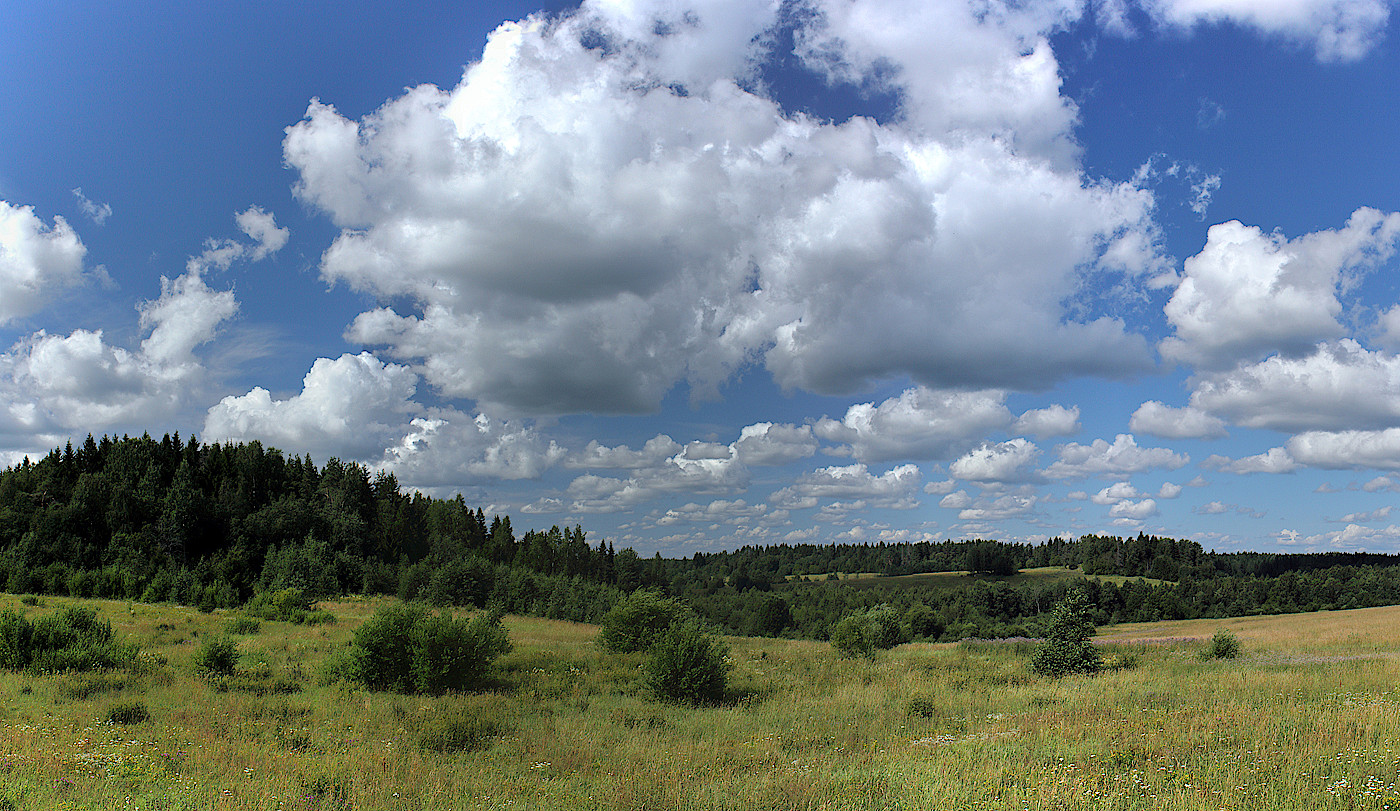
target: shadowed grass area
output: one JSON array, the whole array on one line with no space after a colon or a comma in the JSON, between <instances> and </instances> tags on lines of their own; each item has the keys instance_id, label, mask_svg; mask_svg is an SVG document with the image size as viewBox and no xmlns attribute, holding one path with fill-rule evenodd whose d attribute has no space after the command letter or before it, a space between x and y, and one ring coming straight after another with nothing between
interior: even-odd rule
<instances>
[{"instance_id":1,"label":"shadowed grass area","mask_svg":"<svg viewBox=\"0 0 1400 811\"><path fill-rule=\"evenodd\" d=\"M168 606L51 599L46 606L21 606L17 597L0 596L0 605L34 617L80 601L110 621L118 637L141 646L148 663L130 670L50 675L0 671L0 798L16 809L458 809L462 808L719 809L1057 808L1062 809L1380 809L1400 806L1400 776L1399 608L1115 627L1101 635L1106 660L1132 655L1137 665L1090 677L1036 678L1027 671L1028 645L905 645L866 659L840 659L826 643L731 637L732 676L726 701L698 708L655 702L640 685L645 654L609 654L596 643L596 627L534 618L505 618L514 649L498 660L481 692L411 697L321 681L320 666L384 600L351 600L322 604L339 622L315 627L265 620L257 634L239 638L238 670L225 682L197 676L192 657L204 640L223 633L231 615ZM1198 654L1221 628L1234 633L1243 645L1238 659L1204 661ZM298 686L294 693L241 688L280 681ZM125 716L138 703L148 716L132 724L107 721Z\"/></svg>"}]
</instances>

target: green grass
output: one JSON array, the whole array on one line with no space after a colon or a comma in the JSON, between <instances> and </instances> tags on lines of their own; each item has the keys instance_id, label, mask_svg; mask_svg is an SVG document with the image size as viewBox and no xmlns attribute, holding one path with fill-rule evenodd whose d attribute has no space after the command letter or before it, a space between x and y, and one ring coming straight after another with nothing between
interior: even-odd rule
<instances>
[{"instance_id":1,"label":"green grass","mask_svg":"<svg viewBox=\"0 0 1400 811\"><path fill-rule=\"evenodd\" d=\"M230 615L163 606L84 600L145 653L147 665L127 671L46 676L0 671L0 807L22 809L590 809L1102 809L1298 811L1323 808L1380 809L1400 807L1400 690L1400 608L1113 627L1109 655L1133 654L1136 668L1049 681L1029 675L1024 644L904 645L870 660L840 660L826 643L731 637L734 670L728 702L699 708L657 703L639 685L645 654L608 654L595 642L596 627L538 619L505 618L515 649L497 662L486 690L438 697L394 695L319 681L320 666L383 601L354 600L326 605L339 622L317 627L268 622L257 635L239 639L239 670L226 681L199 677L191 658L204 640L222 633ZM1238 659L1203 661L1198 654L1219 630L1229 630L1243 643ZM139 703L150 716L135 724L108 723L112 711ZM49 598L46 606L25 607L30 618L77 601ZM280 680L300 691L256 690ZM0 595L0 610L19 607L18 597Z\"/></svg>"}]
</instances>

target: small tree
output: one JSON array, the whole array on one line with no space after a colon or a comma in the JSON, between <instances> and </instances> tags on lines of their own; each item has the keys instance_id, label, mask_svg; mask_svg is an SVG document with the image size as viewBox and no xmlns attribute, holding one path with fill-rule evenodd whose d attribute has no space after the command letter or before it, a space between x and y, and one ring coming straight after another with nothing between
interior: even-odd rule
<instances>
[{"instance_id":1,"label":"small tree","mask_svg":"<svg viewBox=\"0 0 1400 811\"><path fill-rule=\"evenodd\" d=\"M875 655L875 648L863 615L850 615L843 618L834 625L830 634L830 642L842 657L850 658L860 656L873 659Z\"/></svg>"},{"instance_id":2,"label":"small tree","mask_svg":"<svg viewBox=\"0 0 1400 811\"><path fill-rule=\"evenodd\" d=\"M1083 592L1073 591L1055 607L1045 634L1045 639L1034 653L1030 665L1032 671L1040 675L1056 677L1072 673L1096 673L1103 667L1100 651L1090 641L1095 629L1090 616L1092 608Z\"/></svg>"},{"instance_id":3,"label":"small tree","mask_svg":"<svg viewBox=\"0 0 1400 811\"><path fill-rule=\"evenodd\" d=\"M191 659L198 673L214 676L228 676L233 674L239 658L238 646L234 640L226 636L207 638Z\"/></svg>"},{"instance_id":4,"label":"small tree","mask_svg":"<svg viewBox=\"0 0 1400 811\"><path fill-rule=\"evenodd\" d=\"M727 646L720 638L704 629L696 621L686 621L671 627L657 638L650 650L650 657L645 667L644 680L648 688L661 699L695 704L721 701L726 693L728 665L726 658L728 654Z\"/></svg>"},{"instance_id":5,"label":"small tree","mask_svg":"<svg viewBox=\"0 0 1400 811\"><path fill-rule=\"evenodd\" d=\"M600 638L603 645L610 650L617 652L646 651L663 634L674 626L693 617L692 611L675 599L661 596L659 592L651 589L640 589L621 599L602 617Z\"/></svg>"},{"instance_id":6,"label":"small tree","mask_svg":"<svg viewBox=\"0 0 1400 811\"><path fill-rule=\"evenodd\" d=\"M356 630L350 649L330 666L334 674L362 683L371 688L407 692L439 693L451 689L463 689L479 684L493 661L511 648L498 612L483 613L470 620L430 615L421 607L397 604L380 609Z\"/></svg>"},{"instance_id":7,"label":"small tree","mask_svg":"<svg viewBox=\"0 0 1400 811\"><path fill-rule=\"evenodd\" d=\"M1242 647L1241 643L1237 636L1228 630L1221 629L1215 633L1208 647L1203 653L1202 659L1234 659L1240 654Z\"/></svg>"}]
</instances>

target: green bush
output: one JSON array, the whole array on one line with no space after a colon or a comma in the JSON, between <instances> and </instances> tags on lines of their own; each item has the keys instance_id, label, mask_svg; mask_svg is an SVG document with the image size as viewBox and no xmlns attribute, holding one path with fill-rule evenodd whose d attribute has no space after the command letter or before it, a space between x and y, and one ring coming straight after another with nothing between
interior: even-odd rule
<instances>
[{"instance_id":1,"label":"green bush","mask_svg":"<svg viewBox=\"0 0 1400 811\"><path fill-rule=\"evenodd\" d=\"M478 684L496 658L510 649L509 639L496 612L480 615L470 620L429 615L421 606L394 604L379 610L356 630L350 649L340 661L332 665L333 674L362 683L371 688L407 692L439 693L445 690L464 689Z\"/></svg>"},{"instance_id":2,"label":"green bush","mask_svg":"<svg viewBox=\"0 0 1400 811\"><path fill-rule=\"evenodd\" d=\"M148 720L150 716L149 710L144 703L138 701L114 705L107 713L106 721L112 724L133 725L142 723Z\"/></svg>"},{"instance_id":3,"label":"green bush","mask_svg":"<svg viewBox=\"0 0 1400 811\"><path fill-rule=\"evenodd\" d=\"M876 651L867 623L862 615L849 615L838 621L833 627L830 633L831 644L841 656L848 658L862 657L873 659Z\"/></svg>"},{"instance_id":4,"label":"green bush","mask_svg":"<svg viewBox=\"0 0 1400 811\"><path fill-rule=\"evenodd\" d=\"M247 616L269 621L278 621L313 625L336 622L335 617L327 611L314 610L315 600L307 595L299 588L287 588L275 591L257 593L242 609Z\"/></svg>"},{"instance_id":5,"label":"green bush","mask_svg":"<svg viewBox=\"0 0 1400 811\"><path fill-rule=\"evenodd\" d=\"M661 596L656 590L642 589L634 592L618 601L601 619L600 641L607 649L617 652L643 651L649 649L656 640L674 626L694 618L690 609L675 599Z\"/></svg>"},{"instance_id":6,"label":"green bush","mask_svg":"<svg viewBox=\"0 0 1400 811\"><path fill-rule=\"evenodd\" d=\"M239 654L236 641L226 636L217 636L205 640L192 658L197 673L213 676L227 676L232 675L238 662Z\"/></svg>"},{"instance_id":7,"label":"green bush","mask_svg":"<svg viewBox=\"0 0 1400 811\"><path fill-rule=\"evenodd\" d=\"M1242 645L1239 639L1232 632L1223 629L1216 632L1203 654L1204 659L1234 659L1242 652Z\"/></svg>"},{"instance_id":8,"label":"green bush","mask_svg":"<svg viewBox=\"0 0 1400 811\"><path fill-rule=\"evenodd\" d=\"M249 616L237 616L229 620L225 627L225 633L232 635L249 635L259 633L261 625L260 620Z\"/></svg>"},{"instance_id":9,"label":"green bush","mask_svg":"<svg viewBox=\"0 0 1400 811\"><path fill-rule=\"evenodd\" d=\"M659 699L696 704L718 702L725 697L729 665L726 660L728 653L727 646L720 638L702 628L697 622L689 621L675 625L659 636L649 650L650 656L644 670L644 683Z\"/></svg>"},{"instance_id":10,"label":"green bush","mask_svg":"<svg viewBox=\"0 0 1400 811\"><path fill-rule=\"evenodd\" d=\"M1073 591L1055 607L1045 633L1045 639L1036 650L1031 659L1030 668L1035 674L1054 677L1075 673L1097 673L1102 667L1102 658L1099 650L1089 641L1095 631L1090 617L1092 608L1083 592Z\"/></svg>"},{"instance_id":11,"label":"green bush","mask_svg":"<svg viewBox=\"0 0 1400 811\"><path fill-rule=\"evenodd\" d=\"M32 622L12 611L0 612L0 667L13 670L26 669L36 672L56 672L117 667L127 665L136 654L136 647L114 642L110 624L99 619L95 612L85 607L70 606L54 614L38 618Z\"/></svg>"}]
</instances>

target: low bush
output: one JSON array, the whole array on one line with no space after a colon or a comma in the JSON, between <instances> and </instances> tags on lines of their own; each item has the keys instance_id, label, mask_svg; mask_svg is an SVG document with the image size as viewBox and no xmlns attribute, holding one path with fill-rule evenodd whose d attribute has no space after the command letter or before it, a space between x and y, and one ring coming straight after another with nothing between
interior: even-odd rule
<instances>
[{"instance_id":1,"label":"low bush","mask_svg":"<svg viewBox=\"0 0 1400 811\"><path fill-rule=\"evenodd\" d=\"M1236 635L1229 631L1222 629L1215 633L1206 649L1203 653L1202 658L1207 659L1234 659L1242 652L1242 644Z\"/></svg>"},{"instance_id":2,"label":"low bush","mask_svg":"<svg viewBox=\"0 0 1400 811\"><path fill-rule=\"evenodd\" d=\"M212 676L228 676L233 674L239 658L237 642L226 636L217 636L205 640L194 654L192 660L197 673Z\"/></svg>"},{"instance_id":3,"label":"low bush","mask_svg":"<svg viewBox=\"0 0 1400 811\"><path fill-rule=\"evenodd\" d=\"M891 648L906 641L902 616L889 604L880 604L859 614L849 615L843 618L832 627L830 637L833 647L844 657L852 658L858 656L873 658L878 650Z\"/></svg>"},{"instance_id":4,"label":"low bush","mask_svg":"<svg viewBox=\"0 0 1400 811\"><path fill-rule=\"evenodd\" d=\"M144 703L137 701L114 705L108 712L106 716L106 721L112 724L133 725L143 723L151 717L149 711Z\"/></svg>"},{"instance_id":5,"label":"low bush","mask_svg":"<svg viewBox=\"0 0 1400 811\"><path fill-rule=\"evenodd\" d=\"M93 610L78 606L70 606L54 614L40 617L32 622L12 611L0 612L0 667L12 670L26 669L35 672L56 672L118 667L128 664L137 653L136 647L114 641L110 623L100 620Z\"/></svg>"},{"instance_id":6,"label":"low bush","mask_svg":"<svg viewBox=\"0 0 1400 811\"><path fill-rule=\"evenodd\" d=\"M690 621L675 625L659 636L649 650L650 656L644 668L644 683L657 697L664 700L697 704L719 702L725 697L729 667L727 646L719 637L700 626L698 622Z\"/></svg>"},{"instance_id":7,"label":"low bush","mask_svg":"<svg viewBox=\"0 0 1400 811\"><path fill-rule=\"evenodd\" d=\"M331 675L359 682L371 688L407 692L437 693L470 688L480 683L494 660L511 648L498 611L480 614L470 620L430 615L420 606L396 604L380 609L356 630L350 648L330 665Z\"/></svg>"},{"instance_id":8,"label":"low bush","mask_svg":"<svg viewBox=\"0 0 1400 811\"><path fill-rule=\"evenodd\" d=\"M315 610L315 600L307 596L300 588L288 588L270 592L262 592L255 595L243 608L243 612L250 617L271 621L279 621L313 625L334 623L337 619L327 611Z\"/></svg>"},{"instance_id":9,"label":"low bush","mask_svg":"<svg viewBox=\"0 0 1400 811\"><path fill-rule=\"evenodd\" d=\"M619 600L601 619L600 641L607 649L617 652L647 651L656 640L674 626L694 619L693 612L678 600L662 596L659 592L649 589L640 589Z\"/></svg>"},{"instance_id":10,"label":"low bush","mask_svg":"<svg viewBox=\"0 0 1400 811\"><path fill-rule=\"evenodd\" d=\"M236 616L230 620L225 626L225 633L232 635L247 635L256 634L260 631L261 623L258 619L248 616Z\"/></svg>"}]
</instances>

